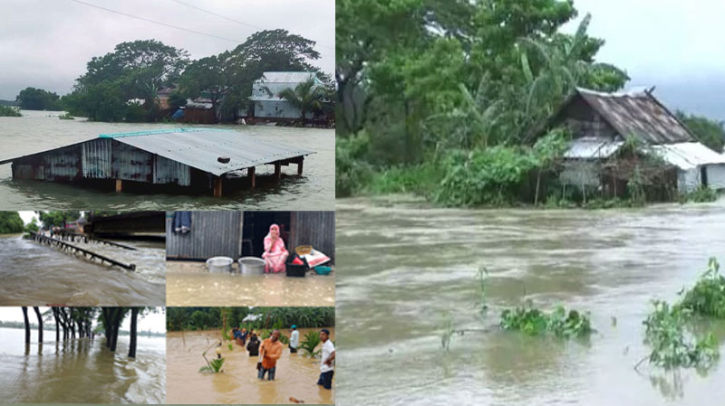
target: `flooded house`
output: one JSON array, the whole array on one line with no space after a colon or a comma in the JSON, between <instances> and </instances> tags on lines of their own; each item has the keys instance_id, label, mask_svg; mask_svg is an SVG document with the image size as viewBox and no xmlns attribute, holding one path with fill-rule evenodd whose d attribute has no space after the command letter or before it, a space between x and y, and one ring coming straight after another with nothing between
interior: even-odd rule
<instances>
[{"instance_id":1,"label":"flooded house","mask_svg":"<svg viewBox=\"0 0 725 406\"><path fill-rule=\"evenodd\" d=\"M578 88L552 117L548 125L549 129L562 126L568 129L573 139L565 153L559 179L561 183L582 189L589 188L603 190L608 196L618 196L625 192L630 181L643 178L653 187L680 193L693 191L701 187L709 187L716 190L725 189L725 156L717 153L699 142L694 134L648 90L628 93L604 93Z\"/></svg>"},{"instance_id":2,"label":"flooded house","mask_svg":"<svg viewBox=\"0 0 725 406\"><path fill-rule=\"evenodd\" d=\"M285 100L279 97L278 94L286 89L294 89L299 85L311 79L315 81L316 86L324 86L324 83L316 76L314 72L264 72L263 77L254 82L253 86L252 95L250 99L253 103L253 112L252 116L256 118L275 119L296 119L300 118L300 110ZM305 117L312 119L314 115L310 111Z\"/></svg>"},{"instance_id":3,"label":"flooded house","mask_svg":"<svg viewBox=\"0 0 725 406\"><path fill-rule=\"evenodd\" d=\"M158 187L168 186L190 191L213 191L214 197L221 197L223 187L232 188L244 186L254 188L256 184L256 168L265 165L274 166L274 181L281 180L282 166L297 165L297 175L302 175L304 158L314 152L287 145L262 141L256 137L230 130L208 129L178 129L112 134L102 134L98 137L81 142L15 158L0 160L0 165L12 163L12 179L35 180L81 184L115 186L116 192L122 192L126 184L138 189L158 191Z\"/></svg>"}]
</instances>

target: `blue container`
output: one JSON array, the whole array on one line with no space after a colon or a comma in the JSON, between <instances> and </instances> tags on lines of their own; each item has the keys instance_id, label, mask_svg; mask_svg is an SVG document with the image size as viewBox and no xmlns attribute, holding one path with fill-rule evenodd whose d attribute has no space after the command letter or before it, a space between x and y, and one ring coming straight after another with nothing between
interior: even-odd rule
<instances>
[{"instance_id":1,"label":"blue container","mask_svg":"<svg viewBox=\"0 0 725 406\"><path fill-rule=\"evenodd\" d=\"M329 275L331 271L331 267L327 266L318 266L314 268L316 273L319 275Z\"/></svg>"}]
</instances>

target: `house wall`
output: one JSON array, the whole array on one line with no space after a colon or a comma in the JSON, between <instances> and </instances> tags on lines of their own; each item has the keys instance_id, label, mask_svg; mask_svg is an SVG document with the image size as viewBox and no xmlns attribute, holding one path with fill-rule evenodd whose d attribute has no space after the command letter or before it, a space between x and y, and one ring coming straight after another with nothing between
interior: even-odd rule
<instances>
[{"instance_id":1,"label":"house wall","mask_svg":"<svg viewBox=\"0 0 725 406\"><path fill-rule=\"evenodd\" d=\"M295 247L302 245L311 245L318 250L330 257L334 264L335 254L335 212L331 211L301 211L292 213L289 248L290 252L294 252Z\"/></svg>"},{"instance_id":2,"label":"house wall","mask_svg":"<svg viewBox=\"0 0 725 406\"><path fill-rule=\"evenodd\" d=\"M286 101L255 101L254 117L261 118L275 118L298 119L300 118L300 111L295 107ZM305 114L308 119L312 119L313 115L309 112Z\"/></svg>"},{"instance_id":3,"label":"house wall","mask_svg":"<svg viewBox=\"0 0 725 406\"><path fill-rule=\"evenodd\" d=\"M678 170L678 192L682 193L689 192L695 190L700 187L701 183L701 172L699 167L687 170Z\"/></svg>"},{"instance_id":4,"label":"house wall","mask_svg":"<svg viewBox=\"0 0 725 406\"><path fill-rule=\"evenodd\" d=\"M708 185L709 187L717 190L721 190L725 189L725 164L721 164L717 165L708 165L706 170L707 170Z\"/></svg>"},{"instance_id":5,"label":"house wall","mask_svg":"<svg viewBox=\"0 0 725 406\"><path fill-rule=\"evenodd\" d=\"M176 259L206 260L215 256L226 256L232 258L236 261L241 253L242 230L243 220L241 211L228 211L212 212L196 211L191 213L191 232L184 234L176 234L173 229L173 212L168 212L166 220L166 252L167 258Z\"/></svg>"},{"instance_id":6,"label":"house wall","mask_svg":"<svg viewBox=\"0 0 725 406\"><path fill-rule=\"evenodd\" d=\"M564 164L564 168L560 173L559 177L561 184L570 185L578 187L584 186L597 187L601 185L600 176L600 171L599 166L596 162L578 161L571 161Z\"/></svg>"},{"instance_id":7,"label":"house wall","mask_svg":"<svg viewBox=\"0 0 725 406\"><path fill-rule=\"evenodd\" d=\"M79 179L82 175L81 166L81 154L79 145L72 145L21 159L15 160L12 165L13 177L19 179L29 179L55 181L70 181L75 179Z\"/></svg>"}]
</instances>

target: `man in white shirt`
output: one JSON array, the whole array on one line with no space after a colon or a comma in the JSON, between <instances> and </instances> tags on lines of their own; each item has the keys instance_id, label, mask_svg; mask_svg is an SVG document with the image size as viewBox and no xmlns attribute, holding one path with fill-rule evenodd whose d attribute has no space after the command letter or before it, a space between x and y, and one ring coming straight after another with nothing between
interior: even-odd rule
<instances>
[{"instance_id":1,"label":"man in white shirt","mask_svg":"<svg viewBox=\"0 0 725 406\"><path fill-rule=\"evenodd\" d=\"M290 336L289 344L290 352L293 353L297 353L297 349L299 345L299 331L297 331L296 325L291 326L292 330L291 337Z\"/></svg>"},{"instance_id":2,"label":"man in white shirt","mask_svg":"<svg viewBox=\"0 0 725 406\"><path fill-rule=\"evenodd\" d=\"M317 385L321 385L326 389L332 389L332 381L334 373L334 368L333 364L335 357L335 347L329 339L329 330L323 328L320 332L320 338L322 342L322 353L321 364L320 368L321 372Z\"/></svg>"}]
</instances>

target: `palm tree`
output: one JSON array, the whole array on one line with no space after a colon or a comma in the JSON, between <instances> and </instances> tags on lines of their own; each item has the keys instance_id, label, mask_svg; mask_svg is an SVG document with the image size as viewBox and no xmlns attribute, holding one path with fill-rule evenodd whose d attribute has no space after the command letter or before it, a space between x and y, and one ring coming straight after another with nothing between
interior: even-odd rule
<instances>
[{"instance_id":1,"label":"palm tree","mask_svg":"<svg viewBox=\"0 0 725 406\"><path fill-rule=\"evenodd\" d=\"M278 96L300 110L300 115L303 125L306 123L306 115L308 111L312 111L321 110L323 105L326 93L324 87L316 85L314 78L310 78L310 79L297 85L294 90L290 88L288 88L279 93Z\"/></svg>"}]
</instances>

